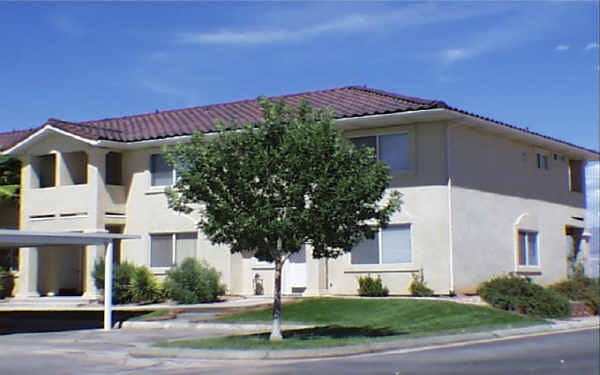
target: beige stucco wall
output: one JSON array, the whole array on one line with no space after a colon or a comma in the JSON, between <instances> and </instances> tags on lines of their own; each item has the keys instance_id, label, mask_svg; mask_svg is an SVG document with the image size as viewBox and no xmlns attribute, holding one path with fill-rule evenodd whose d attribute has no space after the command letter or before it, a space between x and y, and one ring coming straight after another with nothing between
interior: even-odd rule
<instances>
[{"instance_id":1,"label":"beige stucco wall","mask_svg":"<svg viewBox=\"0 0 600 375\"><path fill-rule=\"evenodd\" d=\"M307 253L306 295L333 294L356 294L357 278L363 275L380 276L392 294L407 294L413 273L423 270L427 285L439 293L474 291L478 283L496 274L515 270L516 232L518 228L539 230L541 265L535 276L542 283L554 282L566 275L564 225L578 225L571 217L584 217L584 194L569 192L566 163L552 160L550 171L536 169L536 147L459 125L436 122L424 122L377 128L365 127L344 133L347 137L408 131L411 138L411 170L393 176L390 186L403 194L402 210L392 217L391 224L411 224L412 263L399 265L351 265L349 254L330 260L315 260ZM196 255L218 269L231 294L252 294L252 279L257 273L263 281L266 295L273 293L273 267L244 254L230 254L227 247L212 245L197 228L198 216L179 214L169 209L163 187L151 187L150 154L161 152L159 147L122 151L124 186L105 186L104 181L104 155L111 150L94 148L64 135L50 135L31 146L24 157L21 229L48 231L60 230L87 231L104 230L106 224L124 224L124 233L142 235L141 240L130 240L122 242L122 259L141 265L150 265L150 234L198 232ZM88 184L32 189L29 156L57 153L59 162L61 152L87 151L88 155ZM82 257L88 271L102 251L89 248ZM55 282L45 276L48 272L40 267L41 292L51 291ZM62 253L58 252L50 259L47 254L39 256L42 263L55 264ZM49 219L32 219L31 215L57 215ZM163 277L167 269L152 269L157 276ZM74 213L86 213L75 217L60 216ZM88 289L90 282L87 276L83 286Z\"/></svg>"},{"instance_id":2,"label":"beige stucco wall","mask_svg":"<svg viewBox=\"0 0 600 375\"><path fill-rule=\"evenodd\" d=\"M569 191L567 162L551 160L550 170L537 169L537 152L547 152L553 160L553 150L546 150L466 127L450 128L449 145L452 186L451 192L455 288L457 292L470 293L475 291L479 283L495 275L518 271L528 274L541 284L550 284L566 277L566 248L565 225L584 227L582 222L572 217L584 218L584 193ZM517 233L519 229L533 230L538 232L539 267L517 267Z\"/></svg>"},{"instance_id":3,"label":"beige stucco wall","mask_svg":"<svg viewBox=\"0 0 600 375\"><path fill-rule=\"evenodd\" d=\"M448 242L448 213L446 165L445 132L445 123L420 123L414 124L392 126L385 129L373 129L348 132L347 136L390 133L398 131L408 131L412 138L411 155L412 168L411 172L394 175L390 184L391 188L403 193L401 210L392 217L390 224L411 224L411 240L412 260L411 264L393 265L351 265L351 254L346 254L338 258L325 261L328 279L321 282L328 288L321 292L336 294L356 294L358 286L357 278L365 275L380 276L384 285L388 287L391 294L408 294L413 274L423 269L426 284L438 293L447 293L450 287L450 258Z\"/></svg>"}]
</instances>

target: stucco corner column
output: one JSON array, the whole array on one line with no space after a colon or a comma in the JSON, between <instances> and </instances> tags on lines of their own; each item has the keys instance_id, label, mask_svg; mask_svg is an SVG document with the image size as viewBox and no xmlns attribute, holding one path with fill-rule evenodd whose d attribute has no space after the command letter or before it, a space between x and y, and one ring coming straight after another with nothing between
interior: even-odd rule
<instances>
[{"instance_id":1,"label":"stucco corner column","mask_svg":"<svg viewBox=\"0 0 600 375\"><path fill-rule=\"evenodd\" d=\"M96 262L101 259L104 254L104 246L100 245L89 245L85 246L83 250L85 253L84 259L85 259L83 270L84 278L84 291L82 297L88 299L98 299L100 296L100 292L96 287L94 279L92 275Z\"/></svg>"},{"instance_id":2,"label":"stucco corner column","mask_svg":"<svg viewBox=\"0 0 600 375\"><path fill-rule=\"evenodd\" d=\"M15 298L22 298L39 297L40 295L38 291L38 275L39 269L38 265L39 249L35 247L30 247L26 248L21 248L19 252L19 270L20 268L18 288Z\"/></svg>"}]
</instances>

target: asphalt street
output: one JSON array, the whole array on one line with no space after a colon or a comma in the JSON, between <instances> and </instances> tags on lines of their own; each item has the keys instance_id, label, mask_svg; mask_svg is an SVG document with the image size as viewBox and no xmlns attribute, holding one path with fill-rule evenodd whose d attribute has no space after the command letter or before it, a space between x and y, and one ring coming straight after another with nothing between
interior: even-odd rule
<instances>
[{"instance_id":1,"label":"asphalt street","mask_svg":"<svg viewBox=\"0 0 600 375\"><path fill-rule=\"evenodd\" d=\"M5 335L0 337L0 375L25 374L63 375L72 374L302 374L384 374L393 375L426 374L595 374L600 374L599 355L599 333L597 329L524 338L433 349L419 349L333 358L290 360L255 360L249 361L158 358L131 358L127 352L137 344L147 344L165 338L198 337L198 333L187 330L164 330L117 330L107 333L99 331L79 331ZM203 336L218 335L219 332L202 331Z\"/></svg>"}]
</instances>

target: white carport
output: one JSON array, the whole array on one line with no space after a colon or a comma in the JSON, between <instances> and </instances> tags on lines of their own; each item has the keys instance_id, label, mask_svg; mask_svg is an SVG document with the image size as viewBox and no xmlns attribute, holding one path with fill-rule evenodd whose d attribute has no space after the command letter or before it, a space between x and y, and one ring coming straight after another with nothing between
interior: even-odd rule
<instances>
[{"instance_id":1,"label":"white carport","mask_svg":"<svg viewBox=\"0 0 600 375\"><path fill-rule=\"evenodd\" d=\"M104 330L109 331L112 325L112 285L113 251L112 241L115 239L127 240L125 239L139 239L141 236L109 233L48 232L37 232L13 230L0 229L0 247L39 247L65 245L105 245L105 284L104 288L105 292L104 307Z\"/></svg>"}]
</instances>

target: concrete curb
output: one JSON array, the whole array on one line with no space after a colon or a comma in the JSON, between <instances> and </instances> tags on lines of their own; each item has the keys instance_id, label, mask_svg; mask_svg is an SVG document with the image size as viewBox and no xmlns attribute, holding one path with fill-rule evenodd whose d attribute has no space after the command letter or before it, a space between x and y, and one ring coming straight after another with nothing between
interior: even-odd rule
<instances>
[{"instance_id":1,"label":"concrete curb","mask_svg":"<svg viewBox=\"0 0 600 375\"><path fill-rule=\"evenodd\" d=\"M241 331L245 333L251 333L263 331L269 331L272 327L272 323L227 323L201 322L195 323L187 321L181 321L171 320L169 321L124 321L120 328L123 329L205 329L212 330L235 331ZM289 324L283 323L281 329L301 329L314 327L314 325L294 324Z\"/></svg>"},{"instance_id":2,"label":"concrete curb","mask_svg":"<svg viewBox=\"0 0 600 375\"><path fill-rule=\"evenodd\" d=\"M474 343L483 340L491 340L524 337L529 335L558 333L566 331L599 328L598 318L585 321L558 321L549 325L545 324L525 327L501 329L496 330L461 334L417 338L343 346L323 348L286 350L215 350L180 348L169 348L139 347L130 351L130 355L137 358L169 358L202 359L293 359L342 356L386 351L396 349L415 349L441 345Z\"/></svg>"}]
</instances>

